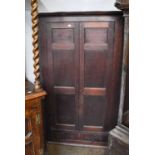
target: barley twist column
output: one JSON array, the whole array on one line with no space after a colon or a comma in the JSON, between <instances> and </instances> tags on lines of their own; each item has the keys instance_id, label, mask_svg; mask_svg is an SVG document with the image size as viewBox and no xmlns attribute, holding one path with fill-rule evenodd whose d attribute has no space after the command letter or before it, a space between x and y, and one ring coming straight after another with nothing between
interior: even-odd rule
<instances>
[{"instance_id":1,"label":"barley twist column","mask_svg":"<svg viewBox=\"0 0 155 155\"><path fill-rule=\"evenodd\" d=\"M32 24L32 33L33 43L32 41L33 47L33 53L34 57L33 55L34 65L33 64L34 68L34 72L35 78L34 87L35 91L37 91L41 90L41 86L39 78L40 78L40 74L39 59L39 50L38 35L38 1L36 0L31 0L31 8Z\"/></svg>"}]
</instances>

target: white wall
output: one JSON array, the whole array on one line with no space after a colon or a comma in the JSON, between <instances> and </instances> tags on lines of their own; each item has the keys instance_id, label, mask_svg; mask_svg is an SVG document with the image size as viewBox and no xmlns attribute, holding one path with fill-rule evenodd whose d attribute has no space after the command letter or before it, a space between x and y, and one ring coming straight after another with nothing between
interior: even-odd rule
<instances>
[{"instance_id":1,"label":"white wall","mask_svg":"<svg viewBox=\"0 0 155 155\"><path fill-rule=\"evenodd\" d=\"M27 73L25 73L28 80L31 80L29 81L34 82L33 66L33 60L32 45L32 37L31 22L31 6L30 8L31 1L29 0L25 0L25 64L26 62L25 67L25 72Z\"/></svg>"},{"instance_id":2,"label":"white wall","mask_svg":"<svg viewBox=\"0 0 155 155\"><path fill-rule=\"evenodd\" d=\"M113 4L115 3L115 0L39 0L40 3L39 7L39 11L42 12L51 11L55 12L60 11L94 11L99 10L97 11L108 10L116 10L116 9Z\"/></svg>"},{"instance_id":3,"label":"white wall","mask_svg":"<svg viewBox=\"0 0 155 155\"><path fill-rule=\"evenodd\" d=\"M39 4L39 8L38 11L41 12L61 12L78 11L117 11L117 10L114 6L114 4L116 0L38 0ZM26 32L26 37L25 42L26 40L25 47L25 55L26 61L25 59L26 65L26 77L32 82L34 82L33 65L32 43L32 38L31 33L32 35L31 28L31 8L30 6L31 0L25 0L25 18L26 28L25 26Z\"/></svg>"}]
</instances>

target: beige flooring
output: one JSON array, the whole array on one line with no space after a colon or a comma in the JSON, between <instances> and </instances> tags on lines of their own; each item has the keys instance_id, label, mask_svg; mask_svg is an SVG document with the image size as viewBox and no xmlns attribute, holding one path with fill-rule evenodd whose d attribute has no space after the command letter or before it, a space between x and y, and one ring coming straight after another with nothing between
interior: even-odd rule
<instances>
[{"instance_id":1,"label":"beige flooring","mask_svg":"<svg viewBox=\"0 0 155 155\"><path fill-rule=\"evenodd\" d=\"M68 143L64 144L52 143L48 143L48 155L107 155L107 147L101 146L96 146L80 145L76 146L72 145L68 144L70 145L66 144Z\"/></svg>"}]
</instances>

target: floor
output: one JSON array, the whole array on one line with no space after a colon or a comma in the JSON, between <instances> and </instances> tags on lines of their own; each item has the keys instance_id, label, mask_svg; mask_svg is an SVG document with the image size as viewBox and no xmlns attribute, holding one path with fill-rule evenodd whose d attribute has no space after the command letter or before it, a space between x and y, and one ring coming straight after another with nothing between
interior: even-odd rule
<instances>
[{"instance_id":1,"label":"floor","mask_svg":"<svg viewBox=\"0 0 155 155\"><path fill-rule=\"evenodd\" d=\"M47 147L48 147L48 155L107 155L107 147L101 146L96 146L84 145L80 145L76 146L71 144L61 143L63 144L53 143L49 143Z\"/></svg>"}]
</instances>

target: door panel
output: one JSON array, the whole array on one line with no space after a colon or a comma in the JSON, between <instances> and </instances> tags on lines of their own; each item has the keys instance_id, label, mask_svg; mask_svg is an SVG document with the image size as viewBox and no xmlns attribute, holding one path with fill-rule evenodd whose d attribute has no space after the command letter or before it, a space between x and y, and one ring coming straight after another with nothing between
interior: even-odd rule
<instances>
[{"instance_id":1,"label":"door panel","mask_svg":"<svg viewBox=\"0 0 155 155\"><path fill-rule=\"evenodd\" d=\"M74 17L43 17L40 20L40 44L41 74L43 87L48 92L46 107L47 129L47 137L49 141L71 142L91 144L107 143L108 132L117 124L117 118L119 95L120 76L122 48L122 18L115 16L86 16L82 17L78 16Z\"/></svg>"},{"instance_id":2,"label":"door panel","mask_svg":"<svg viewBox=\"0 0 155 155\"><path fill-rule=\"evenodd\" d=\"M74 95L62 95L58 94L60 95L55 95L55 103L57 103L56 110L56 121L57 125L66 124L75 125L76 117L76 111Z\"/></svg>"},{"instance_id":3,"label":"door panel","mask_svg":"<svg viewBox=\"0 0 155 155\"><path fill-rule=\"evenodd\" d=\"M104 110L103 106L104 104L104 97L92 96L85 96L84 99L84 125L89 126L103 126L103 123L102 122L104 118L103 116ZM96 109L98 109L98 112L96 112Z\"/></svg>"},{"instance_id":4,"label":"door panel","mask_svg":"<svg viewBox=\"0 0 155 155\"><path fill-rule=\"evenodd\" d=\"M106 54L105 56L106 52L105 51L101 52L97 51L91 51L87 50L85 51L84 52L84 86L87 87L104 88L106 73ZM95 70L95 75L94 73Z\"/></svg>"},{"instance_id":5,"label":"door panel","mask_svg":"<svg viewBox=\"0 0 155 155\"><path fill-rule=\"evenodd\" d=\"M67 86L65 87L71 86L75 86L75 75L74 70L75 66L74 57L74 52L72 51L55 51L55 49L53 49L53 70L54 82L55 86Z\"/></svg>"},{"instance_id":6,"label":"door panel","mask_svg":"<svg viewBox=\"0 0 155 155\"><path fill-rule=\"evenodd\" d=\"M78 54L77 50L78 46L78 41L77 34L78 29L77 24L69 22L67 23L48 23L47 26L47 49L48 53L47 62L51 65L49 66L48 67L49 71L48 72L51 86L49 90L51 92L50 101L48 104L50 105L49 113L53 113L50 115L51 119L51 124L50 128L53 130L62 130L64 129L75 130L77 124L78 118L77 120L78 115L77 111L78 97L78 58Z\"/></svg>"},{"instance_id":7,"label":"door panel","mask_svg":"<svg viewBox=\"0 0 155 155\"><path fill-rule=\"evenodd\" d=\"M80 118L80 129L86 131L92 130L95 131L106 131L106 128L104 128L104 124L106 124L105 116L107 111L108 111L108 100L106 95L107 87L108 82L112 82L107 80L111 75L112 77L112 65L111 67L113 56L113 49L114 27L114 23L112 22L84 22L80 24L80 79L80 114L79 112ZM113 35L111 36L109 38L109 35Z\"/></svg>"}]
</instances>

